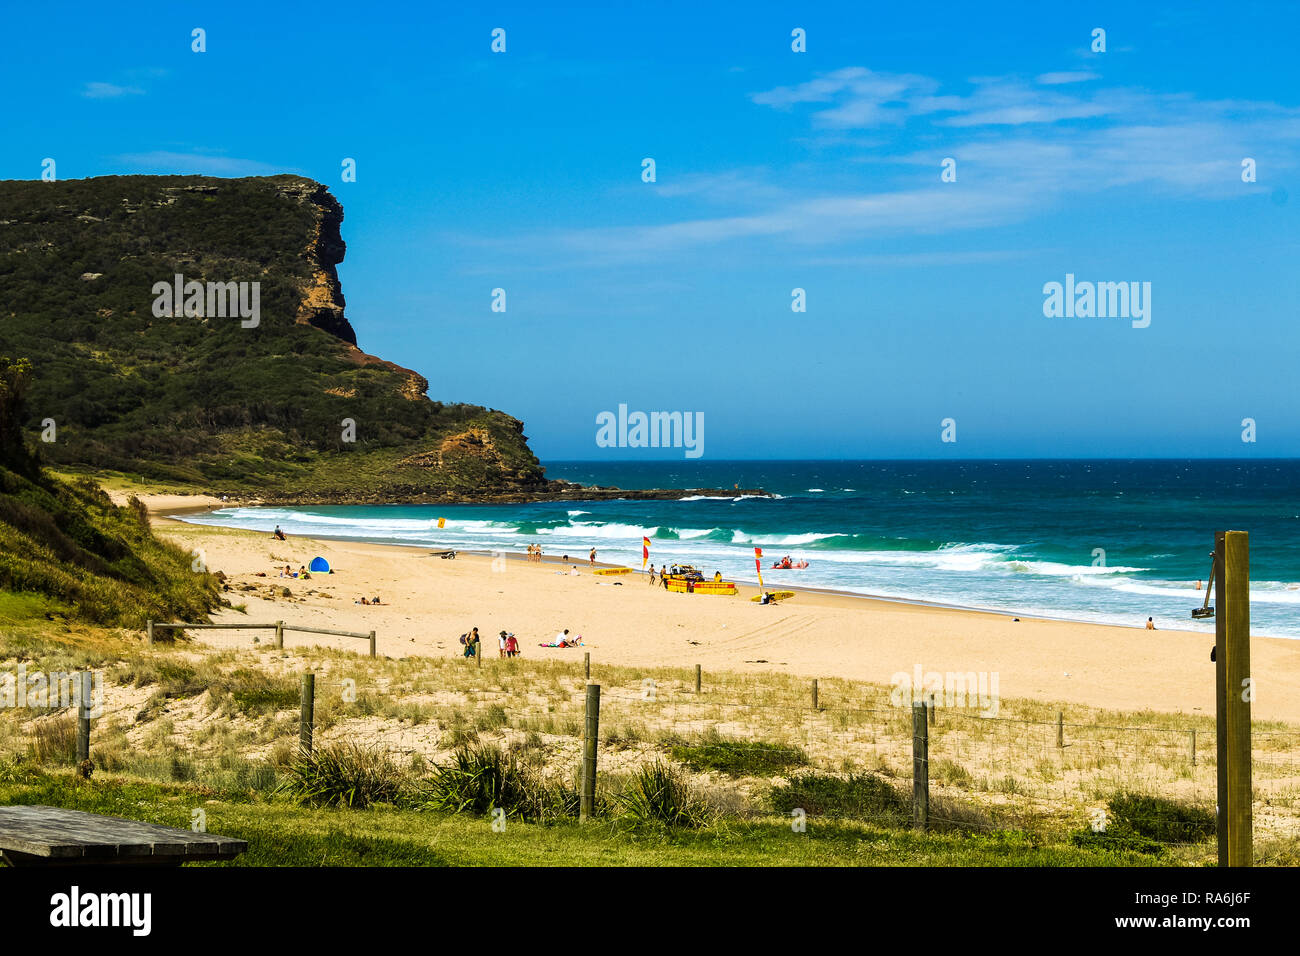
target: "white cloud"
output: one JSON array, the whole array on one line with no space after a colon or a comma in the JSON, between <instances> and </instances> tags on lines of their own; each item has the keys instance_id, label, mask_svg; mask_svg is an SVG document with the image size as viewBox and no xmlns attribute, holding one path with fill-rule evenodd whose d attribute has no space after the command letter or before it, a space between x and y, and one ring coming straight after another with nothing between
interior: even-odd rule
<instances>
[{"instance_id":1,"label":"white cloud","mask_svg":"<svg viewBox=\"0 0 1300 956\"><path fill-rule=\"evenodd\" d=\"M1060 85L1091 81L1098 78L1098 74L1090 71L1062 71L1041 74L1035 78L1035 82L1041 85Z\"/></svg>"},{"instance_id":2,"label":"white cloud","mask_svg":"<svg viewBox=\"0 0 1300 956\"><path fill-rule=\"evenodd\" d=\"M116 158L123 163L157 172L222 176L257 176L299 172L293 168L274 165L255 160L236 158L197 152L152 151L144 153L124 154Z\"/></svg>"},{"instance_id":3,"label":"white cloud","mask_svg":"<svg viewBox=\"0 0 1300 956\"><path fill-rule=\"evenodd\" d=\"M87 82L80 95L87 98L97 99L116 98L129 95L143 95L144 90L134 86L124 86L103 82Z\"/></svg>"}]
</instances>

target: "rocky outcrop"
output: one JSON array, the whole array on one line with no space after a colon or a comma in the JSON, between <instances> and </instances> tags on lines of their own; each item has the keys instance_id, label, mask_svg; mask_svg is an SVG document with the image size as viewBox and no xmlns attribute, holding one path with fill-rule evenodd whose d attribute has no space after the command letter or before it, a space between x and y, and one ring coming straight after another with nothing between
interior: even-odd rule
<instances>
[{"instance_id":1,"label":"rocky outcrop","mask_svg":"<svg viewBox=\"0 0 1300 956\"><path fill-rule=\"evenodd\" d=\"M277 189L280 194L310 207L315 219L315 230L304 254L312 269L310 282L304 286L296 321L324 330L355 347L357 343L355 331L344 314L345 301L336 269L346 254L346 244L340 235L344 214L342 206L324 185L306 180L292 180L281 183Z\"/></svg>"}]
</instances>

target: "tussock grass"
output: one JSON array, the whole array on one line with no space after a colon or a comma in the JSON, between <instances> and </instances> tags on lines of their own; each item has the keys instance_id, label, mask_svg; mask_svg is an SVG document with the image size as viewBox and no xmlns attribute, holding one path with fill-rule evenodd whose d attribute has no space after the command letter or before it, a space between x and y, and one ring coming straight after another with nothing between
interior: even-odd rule
<instances>
[{"instance_id":1,"label":"tussock grass","mask_svg":"<svg viewBox=\"0 0 1300 956\"><path fill-rule=\"evenodd\" d=\"M340 742L319 747L310 753L302 753L288 766L286 779L279 785L281 791L300 804L317 807L338 806L361 810L377 803L389 804L398 802L407 779L381 751L348 742Z\"/></svg>"}]
</instances>

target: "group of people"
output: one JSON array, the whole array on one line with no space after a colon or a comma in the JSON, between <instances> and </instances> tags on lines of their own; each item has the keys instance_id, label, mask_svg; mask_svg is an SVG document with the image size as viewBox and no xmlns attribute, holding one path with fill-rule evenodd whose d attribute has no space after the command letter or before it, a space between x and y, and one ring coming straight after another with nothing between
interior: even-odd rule
<instances>
[{"instance_id":1,"label":"group of people","mask_svg":"<svg viewBox=\"0 0 1300 956\"><path fill-rule=\"evenodd\" d=\"M363 596L357 600L354 600L354 604L367 605L367 606L374 605L382 605L383 603L377 595L369 600Z\"/></svg>"},{"instance_id":2,"label":"group of people","mask_svg":"<svg viewBox=\"0 0 1300 956\"><path fill-rule=\"evenodd\" d=\"M535 561L540 562L542 559L543 550L539 544L530 544L527 548L527 559L530 561Z\"/></svg>"},{"instance_id":3,"label":"group of people","mask_svg":"<svg viewBox=\"0 0 1300 956\"><path fill-rule=\"evenodd\" d=\"M513 658L520 655L519 643L514 633L501 630L498 637L499 656L503 658ZM463 656L467 658L475 657L480 652L481 638L477 627L473 627L470 632L460 635L460 644L464 647Z\"/></svg>"},{"instance_id":4,"label":"group of people","mask_svg":"<svg viewBox=\"0 0 1300 956\"><path fill-rule=\"evenodd\" d=\"M297 571L292 571L290 565L286 565L279 571L279 576L282 577L306 579L310 579L311 575L304 565Z\"/></svg>"}]
</instances>

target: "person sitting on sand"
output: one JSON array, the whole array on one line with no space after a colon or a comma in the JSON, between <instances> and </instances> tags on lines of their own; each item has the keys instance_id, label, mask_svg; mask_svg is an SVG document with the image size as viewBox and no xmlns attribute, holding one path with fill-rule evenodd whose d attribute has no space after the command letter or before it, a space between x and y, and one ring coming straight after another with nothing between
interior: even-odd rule
<instances>
[{"instance_id":1,"label":"person sitting on sand","mask_svg":"<svg viewBox=\"0 0 1300 956\"><path fill-rule=\"evenodd\" d=\"M373 605L380 605L383 603L380 598L381 597L377 596L373 597L370 603Z\"/></svg>"},{"instance_id":2,"label":"person sitting on sand","mask_svg":"<svg viewBox=\"0 0 1300 956\"><path fill-rule=\"evenodd\" d=\"M354 604L367 605L369 604L369 601L363 596L354 602Z\"/></svg>"},{"instance_id":3,"label":"person sitting on sand","mask_svg":"<svg viewBox=\"0 0 1300 956\"><path fill-rule=\"evenodd\" d=\"M1152 617L1148 617L1146 624L1146 630L1156 630L1153 621Z\"/></svg>"},{"instance_id":4,"label":"person sitting on sand","mask_svg":"<svg viewBox=\"0 0 1300 956\"><path fill-rule=\"evenodd\" d=\"M272 536L277 539L282 541L286 540L286 536L278 524L273 532Z\"/></svg>"}]
</instances>

